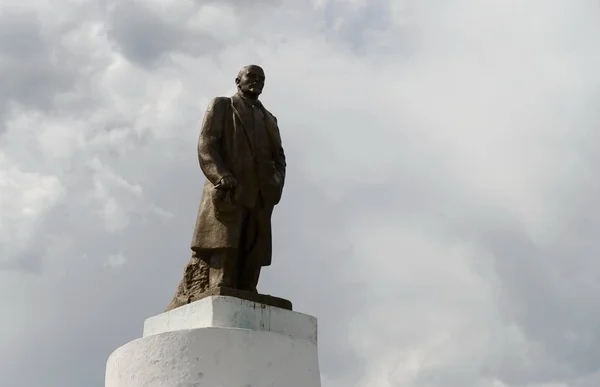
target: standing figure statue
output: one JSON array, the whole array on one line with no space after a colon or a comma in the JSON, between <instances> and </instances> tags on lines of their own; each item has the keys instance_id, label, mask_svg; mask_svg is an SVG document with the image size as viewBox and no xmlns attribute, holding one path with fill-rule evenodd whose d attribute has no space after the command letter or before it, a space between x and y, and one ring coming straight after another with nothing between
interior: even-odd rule
<instances>
[{"instance_id":1,"label":"standing figure statue","mask_svg":"<svg viewBox=\"0 0 600 387\"><path fill-rule=\"evenodd\" d=\"M272 252L271 216L274 207L281 199L286 173L286 162L277 120L262 104L258 99L264 87L265 75L261 66L249 65L240 70L235 80L238 91L232 98L222 97L214 98L208 105L202 125L198 146L199 164L206 179L191 245L192 256L184 271L184 275L167 310L173 309L204 297L208 293L231 289L240 293L256 293L261 267L270 265Z\"/></svg>"}]
</instances>

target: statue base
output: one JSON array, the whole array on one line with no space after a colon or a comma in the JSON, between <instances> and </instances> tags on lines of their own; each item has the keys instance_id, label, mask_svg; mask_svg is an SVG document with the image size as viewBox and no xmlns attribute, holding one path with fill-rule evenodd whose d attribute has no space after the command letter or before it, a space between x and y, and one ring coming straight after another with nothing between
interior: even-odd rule
<instances>
[{"instance_id":1,"label":"statue base","mask_svg":"<svg viewBox=\"0 0 600 387\"><path fill-rule=\"evenodd\" d=\"M317 342L317 322L314 317L284 309L229 296L206 296L200 300L147 319L144 324L143 337L120 347L108 358L105 387L215 387L320 387Z\"/></svg>"},{"instance_id":2,"label":"statue base","mask_svg":"<svg viewBox=\"0 0 600 387\"><path fill-rule=\"evenodd\" d=\"M179 299L172 302L165 312L178 308L211 296L225 296L234 297L253 302L288 310L292 311L292 303L288 300L281 298L232 288L224 287L215 287L195 296L191 301Z\"/></svg>"},{"instance_id":3,"label":"statue base","mask_svg":"<svg viewBox=\"0 0 600 387\"><path fill-rule=\"evenodd\" d=\"M292 311L292 305L291 301L281 298L247 291L224 287L218 287L216 288L210 289L198 296L197 300L212 296L226 296L233 297L270 306Z\"/></svg>"}]
</instances>

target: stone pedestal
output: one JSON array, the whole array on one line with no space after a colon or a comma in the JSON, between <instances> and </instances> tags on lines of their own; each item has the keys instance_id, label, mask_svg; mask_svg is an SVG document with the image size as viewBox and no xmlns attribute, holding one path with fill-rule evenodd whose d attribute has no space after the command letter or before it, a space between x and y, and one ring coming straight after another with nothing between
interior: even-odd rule
<instances>
[{"instance_id":1,"label":"stone pedestal","mask_svg":"<svg viewBox=\"0 0 600 387\"><path fill-rule=\"evenodd\" d=\"M145 320L143 337L121 347L111 354L107 363L105 387L320 387L320 378L317 347L317 320L313 317L288 310L227 296L211 296Z\"/></svg>"}]
</instances>

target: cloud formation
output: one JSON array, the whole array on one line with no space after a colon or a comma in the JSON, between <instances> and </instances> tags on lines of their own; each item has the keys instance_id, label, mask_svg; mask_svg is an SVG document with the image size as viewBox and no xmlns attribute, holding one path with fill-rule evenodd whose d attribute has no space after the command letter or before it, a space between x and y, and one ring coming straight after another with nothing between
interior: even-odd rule
<instances>
[{"instance_id":1,"label":"cloud formation","mask_svg":"<svg viewBox=\"0 0 600 387\"><path fill-rule=\"evenodd\" d=\"M239 1L105 0L4 1L0 1L0 191L0 302L9 317L0 322L0 372L7 385L102 386L105 358L117 347L140 335L143 319L165 309L189 257L188 248L203 181L195 152L200 121L212 96L233 94L235 73L245 64L262 64L268 76L263 102L279 119L289 164L284 199L274 214L274 265L264 272L259 291L292 299L296 309L320 318L320 358L324 387L466 386L483 387L595 387L600 383L598 298L600 283L596 231L600 227L597 134L600 88L600 9L595 1L376 0L261 1L250 7Z\"/></svg>"}]
</instances>

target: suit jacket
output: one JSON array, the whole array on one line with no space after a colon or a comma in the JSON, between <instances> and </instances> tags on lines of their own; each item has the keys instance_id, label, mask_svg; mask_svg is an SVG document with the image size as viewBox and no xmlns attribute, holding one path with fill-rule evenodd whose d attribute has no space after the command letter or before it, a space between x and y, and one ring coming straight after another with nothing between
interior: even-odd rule
<instances>
[{"instance_id":1,"label":"suit jacket","mask_svg":"<svg viewBox=\"0 0 600 387\"><path fill-rule=\"evenodd\" d=\"M271 148L272 160L257 160L246 126L252 117L246 116L242 97L237 94L230 98L218 96L209 103L202 125L198 146L198 153L200 166L206 178L192 242L192 249L238 248L242 224L243 207L252 208L257 204L260 191L265 208L264 212L269 214L269 229L268 236L270 240L270 214L273 207L280 202L285 179L286 169L286 161L276 117L262 107ZM234 176L239 182L232 196L223 194L216 186L224 176ZM265 260L264 265L270 264L270 254ZM259 175L267 177L259 179Z\"/></svg>"}]
</instances>

